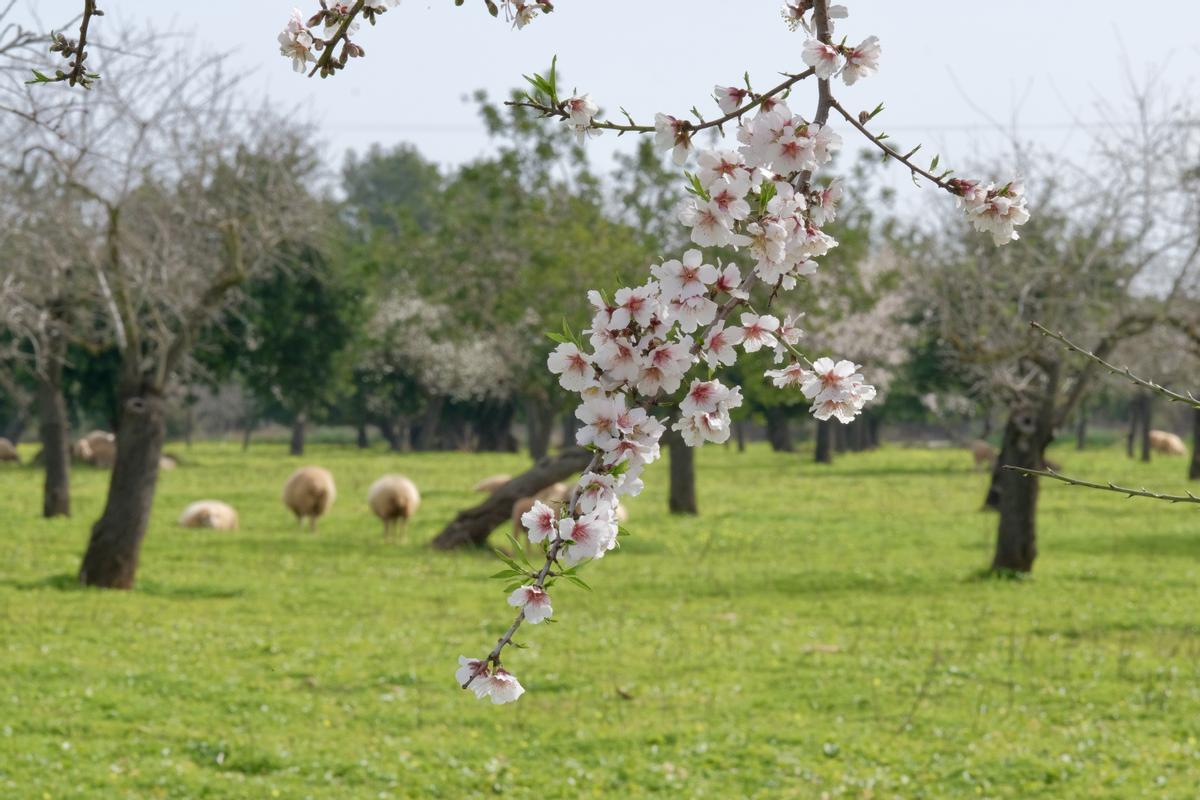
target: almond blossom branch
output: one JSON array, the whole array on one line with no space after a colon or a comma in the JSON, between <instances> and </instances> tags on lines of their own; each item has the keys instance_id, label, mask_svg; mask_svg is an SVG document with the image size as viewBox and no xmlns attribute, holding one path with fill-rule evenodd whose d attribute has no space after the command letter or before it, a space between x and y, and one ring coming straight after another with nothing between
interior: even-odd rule
<instances>
[{"instance_id":1,"label":"almond blossom branch","mask_svg":"<svg viewBox=\"0 0 1200 800\"><path fill-rule=\"evenodd\" d=\"M1032 322L1031 326L1042 334L1061 343L1066 349L1079 354L1098 364L1111 374L1120 375L1135 384L1166 398L1172 402L1180 402L1200 410L1200 399L1190 392L1183 394L1171 390L1151 380L1145 379L1136 375L1127 367L1118 368L1098 355L1071 341L1064 334L1052 332L1037 322Z\"/></svg>"},{"instance_id":2,"label":"almond blossom branch","mask_svg":"<svg viewBox=\"0 0 1200 800\"><path fill-rule=\"evenodd\" d=\"M80 26L78 40L70 40L60 33L52 33L50 52L61 53L62 57L68 60L69 69L65 73L62 69L57 70L55 76L51 78L33 69L34 79L27 82L31 84L50 83L65 81L71 86L79 85L86 89L90 88L93 82L100 77L98 73L87 73L85 63L88 54L86 49L89 27L93 16L103 16L103 12L96 6L96 0L85 0Z\"/></svg>"},{"instance_id":3,"label":"almond blossom branch","mask_svg":"<svg viewBox=\"0 0 1200 800\"><path fill-rule=\"evenodd\" d=\"M323 78L334 73L339 66L343 66L350 55L361 55L361 49L351 43L348 38L351 27L354 23L355 19L362 10L365 4L365 0L356 0L353 6L343 14L339 25L332 37L325 41L321 55L314 66L308 73L309 78L319 72ZM333 62L334 52L339 42L344 42L343 51L338 63ZM322 2L323 10L325 4Z\"/></svg>"},{"instance_id":4,"label":"almond blossom branch","mask_svg":"<svg viewBox=\"0 0 1200 800\"><path fill-rule=\"evenodd\" d=\"M1101 483L1088 481L1063 475L1049 469L1039 470L1010 465L1005 465L1003 469L1020 473L1030 477L1044 477L1053 479L1070 485L1102 490L1123 494L1129 497L1144 497L1174 503L1189 503L1200 504L1200 497L1189 491L1182 495L1177 495L1155 492L1144 488L1138 489L1120 486L1111 482Z\"/></svg>"},{"instance_id":5,"label":"almond blossom branch","mask_svg":"<svg viewBox=\"0 0 1200 800\"><path fill-rule=\"evenodd\" d=\"M753 99L716 119L696 123L686 120L680 120L682 128L693 133L716 127L720 128L725 124L741 118L745 114L767 101L784 93L797 83L815 74L815 70L811 67L803 72L789 75L785 81L761 94L746 92ZM515 107L526 107L539 112L546 117L554 117L569 121L573 121L569 108L572 99L564 100L554 105L540 102L526 94L526 100L506 101L505 105ZM622 124L604 120L593 120L588 124L589 128L617 131L619 133L656 133L656 126L635 124L630 117L630 124Z\"/></svg>"}]
</instances>

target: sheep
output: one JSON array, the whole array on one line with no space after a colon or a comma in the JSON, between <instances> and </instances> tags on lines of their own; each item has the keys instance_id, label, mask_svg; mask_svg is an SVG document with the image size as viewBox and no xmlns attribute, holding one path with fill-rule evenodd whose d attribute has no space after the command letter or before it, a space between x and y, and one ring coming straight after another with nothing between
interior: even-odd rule
<instances>
[{"instance_id":1,"label":"sheep","mask_svg":"<svg viewBox=\"0 0 1200 800\"><path fill-rule=\"evenodd\" d=\"M202 500L189 504L178 519L178 525L189 528L208 528L227 531L237 530L239 526L239 520L237 512L228 504L214 500Z\"/></svg>"},{"instance_id":2,"label":"sheep","mask_svg":"<svg viewBox=\"0 0 1200 800\"><path fill-rule=\"evenodd\" d=\"M20 463L20 457L13 443L6 438L0 436L0 462L11 462Z\"/></svg>"},{"instance_id":3,"label":"sheep","mask_svg":"<svg viewBox=\"0 0 1200 800\"><path fill-rule=\"evenodd\" d=\"M511 480L513 476L505 474L497 474L484 479L480 481L473 487L473 491L488 493L492 493Z\"/></svg>"},{"instance_id":4,"label":"sheep","mask_svg":"<svg viewBox=\"0 0 1200 800\"><path fill-rule=\"evenodd\" d=\"M111 433L99 430L93 430L76 442L72 448L72 455L77 459L101 468L110 468L114 465L116 456L116 437Z\"/></svg>"},{"instance_id":5,"label":"sheep","mask_svg":"<svg viewBox=\"0 0 1200 800\"><path fill-rule=\"evenodd\" d=\"M164 454L160 456L159 465L160 471L168 471L176 469L179 463L178 458L169 454Z\"/></svg>"},{"instance_id":6,"label":"sheep","mask_svg":"<svg viewBox=\"0 0 1200 800\"><path fill-rule=\"evenodd\" d=\"M1188 451L1182 439L1174 433L1158 430L1149 430L1150 447L1153 451L1167 455L1179 455L1186 456Z\"/></svg>"},{"instance_id":7,"label":"sheep","mask_svg":"<svg viewBox=\"0 0 1200 800\"><path fill-rule=\"evenodd\" d=\"M971 443L970 447L974 461L974 468L977 470L982 467L986 468L994 462L997 455L997 450L991 445L985 441L981 440L976 440Z\"/></svg>"},{"instance_id":8,"label":"sheep","mask_svg":"<svg viewBox=\"0 0 1200 800\"><path fill-rule=\"evenodd\" d=\"M420 505L420 494L415 484L405 476L396 474L382 476L370 486L367 496L368 505L374 514L383 521L385 540L390 540L398 521L400 530L399 539L403 541L408 520L415 514Z\"/></svg>"},{"instance_id":9,"label":"sheep","mask_svg":"<svg viewBox=\"0 0 1200 800\"><path fill-rule=\"evenodd\" d=\"M336 497L336 489L333 477L329 471L316 466L307 466L296 470L286 481L283 492L283 501L296 517L298 523L302 523L305 517L309 518L309 528L314 534L317 530L317 519L329 511Z\"/></svg>"}]
</instances>

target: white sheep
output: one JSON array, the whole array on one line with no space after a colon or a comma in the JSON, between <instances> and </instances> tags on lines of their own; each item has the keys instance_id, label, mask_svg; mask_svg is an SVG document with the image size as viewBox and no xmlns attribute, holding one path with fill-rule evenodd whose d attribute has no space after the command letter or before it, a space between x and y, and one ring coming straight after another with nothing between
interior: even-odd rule
<instances>
[{"instance_id":1,"label":"white sheep","mask_svg":"<svg viewBox=\"0 0 1200 800\"><path fill-rule=\"evenodd\" d=\"M6 438L0 436L0 462L11 462L20 463L19 455L13 443Z\"/></svg>"},{"instance_id":2,"label":"white sheep","mask_svg":"<svg viewBox=\"0 0 1200 800\"><path fill-rule=\"evenodd\" d=\"M286 481L283 492L283 502L296 517L298 523L302 523L305 517L309 518L309 529L315 533L317 529L317 519L329 511L336 498L336 488L331 472L316 466L306 466L295 471Z\"/></svg>"},{"instance_id":3,"label":"white sheep","mask_svg":"<svg viewBox=\"0 0 1200 800\"><path fill-rule=\"evenodd\" d=\"M480 481L473 487L473 491L488 493L492 493L511 480L513 476L505 474L498 474L486 478Z\"/></svg>"},{"instance_id":4,"label":"white sheep","mask_svg":"<svg viewBox=\"0 0 1200 800\"><path fill-rule=\"evenodd\" d=\"M72 448L72 453L75 458L101 468L110 468L114 465L116 456L116 436L109 432L98 430L93 430L77 441Z\"/></svg>"},{"instance_id":5,"label":"white sheep","mask_svg":"<svg viewBox=\"0 0 1200 800\"><path fill-rule=\"evenodd\" d=\"M228 531L237 530L239 526L239 519L236 510L229 505L220 501L210 500L202 500L189 504L178 519L178 525L189 528L208 528Z\"/></svg>"},{"instance_id":6,"label":"white sheep","mask_svg":"<svg viewBox=\"0 0 1200 800\"><path fill-rule=\"evenodd\" d=\"M1153 451L1168 455L1187 455L1188 451L1182 439L1174 433L1158 430L1150 430L1149 434L1150 446Z\"/></svg>"},{"instance_id":7,"label":"white sheep","mask_svg":"<svg viewBox=\"0 0 1200 800\"><path fill-rule=\"evenodd\" d=\"M415 484L404 475L392 474L381 477L370 486L367 496L367 501L371 511L383 521L385 539L391 539L398 522L400 531L399 538L403 540L408 520L415 514L420 505L420 494Z\"/></svg>"}]
</instances>

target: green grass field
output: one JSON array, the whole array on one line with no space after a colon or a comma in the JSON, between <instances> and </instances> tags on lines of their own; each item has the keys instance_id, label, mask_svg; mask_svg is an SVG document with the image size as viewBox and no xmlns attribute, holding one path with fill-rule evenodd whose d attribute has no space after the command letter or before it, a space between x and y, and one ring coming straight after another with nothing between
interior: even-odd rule
<instances>
[{"instance_id":1,"label":"green grass field","mask_svg":"<svg viewBox=\"0 0 1200 800\"><path fill-rule=\"evenodd\" d=\"M699 453L701 518L672 518L665 513L665 464L650 470L645 495L634 499L623 549L584 571L595 592L560 586L553 599L557 624L526 628L507 664L529 691L516 705L495 707L458 690L453 678L458 654L482 655L511 619L493 557L480 553L437 554L425 546L454 511L478 498L468 490L478 477L523 467L522 457L454 454L393 455L322 444L302 460L333 469L340 498L316 537L298 529L278 499L283 479L299 464L276 445L203 444L180 452L187 464L163 476L135 592L82 591L72 585L89 524L100 512L107 473L77 469L73 520L40 520L40 474L29 468L0 467L0 798L552 798L656 796L690 798L1195 798L1200 794L1199 535L1196 510L1054 485L1043 488L1040 559L1031 581L978 579L991 554L994 517L978 511L985 480L964 451L885 450L841 457L833 468L816 467L804 456L705 448ZM386 546L363 498L369 482L385 471L403 471L418 482L426 501L404 545ZM1081 454L1064 448L1052 455L1074 473L1180 490L1185 466L1179 459L1138 465L1114 450ZM230 501L242 514L238 533L182 530L173 521L188 501L211 496Z\"/></svg>"}]
</instances>

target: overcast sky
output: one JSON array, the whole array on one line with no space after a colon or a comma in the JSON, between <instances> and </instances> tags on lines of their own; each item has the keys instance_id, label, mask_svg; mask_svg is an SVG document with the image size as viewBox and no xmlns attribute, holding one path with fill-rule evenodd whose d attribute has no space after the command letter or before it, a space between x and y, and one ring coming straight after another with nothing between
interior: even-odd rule
<instances>
[{"instance_id":1,"label":"overcast sky","mask_svg":"<svg viewBox=\"0 0 1200 800\"><path fill-rule=\"evenodd\" d=\"M780 19L781 0L646 0L624 3L558 0L556 12L517 32L486 13L481 0L469 0L459 9L449 0L406 0L355 36L368 55L331 80L309 79L291 72L290 62L279 55L276 38L292 7L292 0L209 0L203 3L168 0L107 0L99 27L149 20L159 28L190 32L203 44L232 52L253 87L311 115L331 151L409 141L440 164L457 163L487 153L488 141L465 94L482 87L497 96L521 82L520 74L542 70L556 53L567 83L588 91L607 110L625 106L639 121L649 121L657 110L683 115L694 103L708 114L716 108L709 98L712 85L736 83L747 69L756 88L774 84L779 70L800 70L803 33L790 33ZM875 33L883 44L882 72L853 87L838 87L838 96L852 109L869 108L886 99L888 110L879 121L902 144L925 142L926 151L941 152L943 164L996 160L1004 154L1006 138L995 126L1015 123L1023 137L1050 151L1071 155L1086 146L1086 135L1072 129L1077 119L1093 127L1105 122L1093 107L1097 97L1121 98L1127 66L1137 76L1166 63L1166 78L1182 88L1200 79L1200 3L1190 0L1137 4L1115 0L1010 0L1006 2L845 0L852 14L837 29L853 43ZM78 13L81 0L23 0L47 28ZM602 163L628 141L608 135L592 143ZM317 7L314 1L300 8L306 16ZM792 104L799 110L812 105L805 99Z\"/></svg>"}]
</instances>

